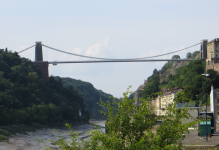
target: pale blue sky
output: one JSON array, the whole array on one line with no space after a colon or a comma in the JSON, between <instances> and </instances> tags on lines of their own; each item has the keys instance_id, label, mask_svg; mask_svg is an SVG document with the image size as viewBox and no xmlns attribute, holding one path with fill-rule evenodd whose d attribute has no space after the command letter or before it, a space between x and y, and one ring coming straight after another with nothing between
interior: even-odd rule
<instances>
[{"instance_id":1,"label":"pale blue sky","mask_svg":"<svg viewBox=\"0 0 219 150\"><path fill-rule=\"evenodd\" d=\"M219 22L218 16L219 4L219 0L185 0L181 1L171 0L159 0L155 1L139 0L80 0L61 0L39 0L35 1L25 0L0 0L0 48L8 47L11 50L18 51L35 44L35 41L41 41L46 45L60 49L84 55L100 57L123 58L128 58L148 56L169 52L195 44L199 42L203 39L210 39L219 38L219 32L218 28ZM160 69L165 62L148 63L114 63L92 64L67 64L55 66L50 65L49 71L50 75L75 78L92 83L97 89L100 89L117 97L121 97L123 93L129 85L133 86L132 90L135 91L140 84L142 84L147 77L151 75L154 68ZM65 55L43 48L44 52L44 60L80 60L80 58ZM34 60L34 47L28 51L21 54L21 56ZM198 46L190 50L178 53L183 59L188 51L192 52L201 48ZM170 59L173 55L162 57Z\"/></svg>"}]
</instances>

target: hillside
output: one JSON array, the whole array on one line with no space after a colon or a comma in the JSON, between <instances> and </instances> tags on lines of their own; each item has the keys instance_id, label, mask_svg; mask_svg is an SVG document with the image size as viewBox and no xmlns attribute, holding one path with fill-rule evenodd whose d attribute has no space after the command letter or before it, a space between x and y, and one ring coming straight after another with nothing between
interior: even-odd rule
<instances>
[{"instance_id":1,"label":"hillside","mask_svg":"<svg viewBox=\"0 0 219 150\"><path fill-rule=\"evenodd\" d=\"M62 80L63 85L68 88L69 87L71 86L80 93L82 97L83 97L85 105L86 105L86 109L90 112L90 118L93 119L105 119L105 116L98 111L102 109L98 106L97 102L98 104L100 101L100 97L101 95L101 99L106 102L107 100L111 100L113 99L108 97L112 97L112 95L105 93L101 90L97 90L91 83L83 81L70 78L61 78Z\"/></svg>"},{"instance_id":2,"label":"hillside","mask_svg":"<svg viewBox=\"0 0 219 150\"><path fill-rule=\"evenodd\" d=\"M178 98L179 102L185 101L189 99L195 101L197 105L198 104L202 103L201 104L205 103L205 95L210 93L210 85L214 85L215 89L219 87L219 77L217 76L217 72L211 69L210 69L206 72L211 75L210 76L207 80L201 74L205 73L206 64L199 59L189 62L169 62L165 63L161 70L154 69L153 74L149 77L147 79L145 83L138 88L142 90L139 92L137 92L138 90L133 94L134 98L135 98L139 97L137 93L140 93L140 97L144 97L145 98L152 94L152 93L161 92L169 89L176 88L184 88L183 93L185 95L186 99L180 99L180 95L178 95ZM190 58L199 58L199 53L197 52L193 52L195 53L190 53ZM172 59L175 57L180 57L176 55L174 55ZM188 59L188 55L187 53L187 57Z\"/></svg>"},{"instance_id":3,"label":"hillside","mask_svg":"<svg viewBox=\"0 0 219 150\"><path fill-rule=\"evenodd\" d=\"M49 78L49 82L45 83L41 78L41 73L38 67L29 60L25 58L20 58L20 56L15 52L0 50L0 121L0 126L10 125L15 124L29 124L33 123L46 124L55 123L70 122L74 123L89 120L89 112L85 110L85 106L82 98L77 91L71 88L65 88L62 83L60 79L55 80L53 76ZM79 116L79 108L82 112L82 116Z\"/></svg>"}]
</instances>

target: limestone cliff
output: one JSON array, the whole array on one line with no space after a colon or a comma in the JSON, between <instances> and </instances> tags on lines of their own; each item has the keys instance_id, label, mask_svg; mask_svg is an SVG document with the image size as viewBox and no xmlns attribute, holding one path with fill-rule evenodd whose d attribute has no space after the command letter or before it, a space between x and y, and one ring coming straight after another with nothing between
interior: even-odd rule
<instances>
[{"instance_id":1,"label":"limestone cliff","mask_svg":"<svg viewBox=\"0 0 219 150\"><path fill-rule=\"evenodd\" d=\"M147 81L145 81L144 84L140 85L134 93L134 99L136 99L137 101L139 93L138 91L144 90L143 89L147 83Z\"/></svg>"},{"instance_id":2,"label":"limestone cliff","mask_svg":"<svg viewBox=\"0 0 219 150\"><path fill-rule=\"evenodd\" d=\"M176 69L182 66L188 65L188 62L186 61L182 61L178 62L173 62L170 67L170 68L167 69L164 73L160 73L160 83L161 83L167 79L169 74L175 75L175 73Z\"/></svg>"}]
</instances>

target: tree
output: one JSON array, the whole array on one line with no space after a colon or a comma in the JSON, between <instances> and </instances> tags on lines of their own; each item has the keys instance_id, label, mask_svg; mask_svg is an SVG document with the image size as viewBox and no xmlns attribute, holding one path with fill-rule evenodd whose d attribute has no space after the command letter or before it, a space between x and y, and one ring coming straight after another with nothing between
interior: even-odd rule
<instances>
[{"instance_id":1,"label":"tree","mask_svg":"<svg viewBox=\"0 0 219 150\"><path fill-rule=\"evenodd\" d=\"M194 60L199 53L200 55L200 51L196 51L192 53L192 57Z\"/></svg>"},{"instance_id":2,"label":"tree","mask_svg":"<svg viewBox=\"0 0 219 150\"><path fill-rule=\"evenodd\" d=\"M88 122L89 118L89 112L85 109L85 105L82 97L76 90L72 88L64 87L62 83L62 79L57 77L56 81L53 76L49 78L49 82L45 83L41 78L40 80L41 73L39 68L29 60L25 58L20 58L17 52L7 51L7 47L6 50L0 50L0 121L1 126L7 125L14 124L49 123L55 123L65 121L71 122L75 120L75 118L79 118L78 121L82 120ZM81 119L79 116L78 109L80 108L82 112ZM61 105L63 103L66 105Z\"/></svg>"},{"instance_id":3,"label":"tree","mask_svg":"<svg viewBox=\"0 0 219 150\"><path fill-rule=\"evenodd\" d=\"M173 54L172 59L181 59L179 55L174 55Z\"/></svg>"},{"instance_id":4,"label":"tree","mask_svg":"<svg viewBox=\"0 0 219 150\"><path fill-rule=\"evenodd\" d=\"M64 140L64 138L57 143L61 148L70 149L79 149L106 150L122 150L126 149L133 150L139 149L158 150L163 149L176 150L181 149L182 145L181 141L183 140L182 134L189 133L188 127L194 127L199 122L196 120L182 124L185 119L193 119L188 112L188 109L184 109L178 110L175 103L172 104L166 107L166 116L156 116L154 113L154 108L150 106L149 97L146 99L140 99L140 106L133 105L136 100L128 98L129 90L128 92L124 93L124 97L122 101L114 102L118 107L114 107L108 100L108 103L104 103L101 100L101 105L107 108L107 112L105 111L100 111L107 116L107 121L106 128L108 132L107 134L100 130L96 130L89 132L90 138L83 141L77 142L78 139L76 138L78 134L74 134L71 129L71 138L72 140L70 144ZM155 122L162 119L162 124L158 127L155 126ZM66 126L70 127L69 125Z\"/></svg>"},{"instance_id":5,"label":"tree","mask_svg":"<svg viewBox=\"0 0 219 150\"><path fill-rule=\"evenodd\" d=\"M186 55L186 57L189 58L187 59L192 58L192 56L191 52L188 52Z\"/></svg>"},{"instance_id":6,"label":"tree","mask_svg":"<svg viewBox=\"0 0 219 150\"><path fill-rule=\"evenodd\" d=\"M154 76L155 75L159 74L159 71L155 68L153 72Z\"/></svg>"},{"instance_id":7,"label":"tree","mask_svg":"<svg viewBox=\"0 0 219 150\"><path fill-rule=\"evenodd\" d=\"M146 98L153 93L159 92L159 84L160 80L159 73L157 69L154 69L153 74L152 76L148 77L146 86L144 88L141 93L141 95L145 98Z\"/></svg>"}]
</instances>

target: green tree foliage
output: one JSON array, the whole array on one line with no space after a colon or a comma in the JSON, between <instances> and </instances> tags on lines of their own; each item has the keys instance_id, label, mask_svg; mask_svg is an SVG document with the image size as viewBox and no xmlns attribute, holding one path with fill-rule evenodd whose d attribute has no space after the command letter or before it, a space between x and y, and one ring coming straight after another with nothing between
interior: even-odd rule
<instances>
[{"instance_id":1,"label":"green tree foliage","mask_svg":"<svg viewBox=\"0 0 219 150\"><path fill-rule=\"evenodd\" d=\"M89 118L89 112L85 110L85 106L82 98L77 91L72 88L64 88L60 78L59 77L56 81L53 76L49 78L49 82L45 83L41 78L41 73L38 67L29 60L24 58L20 58L20 57L16 52L14 53L2 50L0 52L0 121L0 125L19 124L42 123L40 124L49 123L59 123L65 121L72 122L83 121L87 121ZM79 109L81 109L83 115L80 118L79 113Z\"/></svg>"},{"instance_id":2,"label":"green tree foliage","mask_svg":"<svg viewBox=\"0 0 219 150\"><path fill-rule=\"evenodd\" d=\"M134 97L134 93L132 93L129 95L129 99L133 99Z\"/></svg>"},{"instance_id":3,"label":"green tree foliage","mask_svg":"<svg viewBox=\"0 0 219 150\"><path fill-rule=\"evenodd\" d=\"M159 74L162 74L172 67L173 62L172 61L168 61L168 62L164 64L164 65L159 72L161 73Z\"/></svg>"},{"instance_id":4,"label":"green tree foliage","mask_svg":"<svg viewBox=\"0 0 219 150\"><path fill-rule=\"evenodd\" d=\"M60 147L64 149L87 150L128 150L159 150L163 149L168 150L180 150L182 147L183 134L189 133L188 127L196 127L196 125L199 121L194 119L188 112L188 108L180 110L177 109L175 103L166 107L166 112L165 116L158 116L154 115L154 108L150 107L150 102L146 99L140 99L140 106L132 105L136 100L128 98L129 91L124 94L123 100L116 103L117 107L114 107L115 104L111 104L109 101L105 103L101 101L103 107L107 108L107 112L101 111L106 115L108 120L106 124L107 134L101 130L94 130L88 133L90 135L90 139L78 141L78 134L75 134L71 129L71 141L69 144L64 138L57 143ZM156 121L159 121L162 120L160 127L155 125ZM191 121L187 123L181 123L186 120L191 118ZM67 126L71 128L68 124ZM118 112L115 114L114 112Z\"/></svg>"},{"instance_id":5,"label":"green tree foliage","mask_svg":"<svg viewBox=\"0 0 219 150\"><path fill-rule=\"evenodd\" d=\"M187 59L192 58L192 54L193 53L189 52L186 54L186 58L189 58Z\"/></svg>"},{"instance_id":6,"label":"green tree foliage","mask_svg":"<svg viewBox=\"0 0 219 150\"><path fill-rule=\"evenodd\" d=\"M141 95L145 98L146 98L152 94L153 93L159 92L160 88L159 90L160 78L159 73L157 69L154 69L152 76L148 77L147 81L147 85L146 85L141 93Z\"/></svg>"},{"instance_id":7,"label":"green tree foliage","mask_svg":"<svg viewBox=\"0 0 219 150\"><path fill-rule=\"evenodd\" d=\"M173 54L172 59L181 59L179 55L174 55Z\"/></svg>"},{"instance_id":8,"label":"green tree foliage","mask_svg":"<svg viewBox=\"0 0 219 150\"><path fill-rule=\"evenodd\" d=\"M176 69L176 74L174 75L170 75L167 80L167 87L170 88L180 87L184 88L185 97L188 99L196 100L198 104L201 101L203 101L203 97L205 94L209 94L211 89L211 85L212 85L216 88L218 88L219 84L219 78L216 71L212 69L207 70L207 74L208 72L210 75L210 77L206 79L205 78L205 77L201 75L205 72L205 63L202 63L201 60L197 60L190 62L187 66L183 66L179 68ZM197 96L198 94L198 98Z\"/></svg>"},{"instance_id":9,"label":"green tree foliage","mask_svg":"<svg viewBox=\"0 0 219 150\"><path fill-rule=\"evenodd\" d=\"M192 57L194 60L199 53L200 55L200 51L196 51L192 53Z\"/></svg>"},{"instance_id":10,"label":"green tree foliage","mask_svg":"<svg viewBox=\"0 0 219 150\"><path fill-rule=\"evenodd\" d=\"M148 81L142 92L143 97L145 98L153 93L161 91L162 86L166 89L179 88L183 88L184 98L184 100L178 98L179 102L185 101L184 102L188 101L188 99L194 100L198 105L201 101L202 104L206 102L206 100L204 97L205 94L209 94L211 89L212 84L215 88L219 88L219 79L218 72L212 69L207 70L207 73L211 76L206 78L201 74L205 73L205 63L200 60L195 60L186 65L187 66L182 66L176 69L174 75L170 74L169 73L168 78L161 83L159 82L162 77L162 74L168 72L168 69L172 67L172 63L171 62L167 62L162 68L159 72L154 70L153 74L149 77L148 76ZM193 52L196 54L194 56L198 54L197 52ZM180 97L180 95L177 96Z\"/></svg>"},{"instance_id":11,"label":"green tree foliage","mask_svg":"<svg viewBox=\"0 0 219 150\"><path fill-rule=\"evenodd\" d=\"M93 119L105 119L106 117L98 111L102 108L97 104L99 102L100 96L102 100L105 101L111 98L108 97L112 97L112 95L105 93L101 90L97 90L91 83L83 81L70 78L61 78L62 82L65 88L66 87L71 87L79 92L79 94L83 97L85 105L86 105L86 109L90 112L90 118Z\"/></svg>"}]
</instances>

